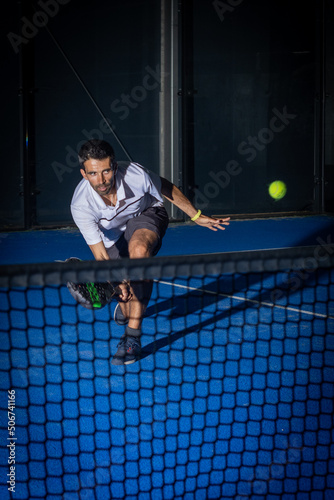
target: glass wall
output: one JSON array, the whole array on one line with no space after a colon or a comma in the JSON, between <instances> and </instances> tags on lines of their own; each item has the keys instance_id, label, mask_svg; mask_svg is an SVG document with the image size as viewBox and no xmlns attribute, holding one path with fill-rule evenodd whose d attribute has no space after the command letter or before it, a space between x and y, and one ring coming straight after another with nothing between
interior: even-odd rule
<instances>
[{"instance_id":1,"label":"glass wall","mask_svg":"<svg viewBox=\"0 0 334 500\"><path fill-rule=\"evenodd\" d=\"M0 147L2 163L1 169L3 177L0 183L0 228L7 229L16 226L23 226L24 222L23 211L23 199L22 194L23 190L20 166L20 106L19 83L19 70L20 66L19 55L14 50L7 37L8 33L17 33L19 24L18 19L18 8L15 1L6 7L6 15L1 16L0 20L0 24L2 44L2 76L0 85L1 91L1 132Z\"/></svg>"},{"instance_id":2,"label":"glass wall","mask_svg":"<svg viewBox=\"0 0 334 500\"><path fill-rule=\"evenodd\" d=\"M39 223L71 221L69 206L73 191L81 176L78 169L77 152L82 142L92 137L102 138L111 142L115 149L117 158L121 160L127 159L127 155L119 145L111 130L113 129L130 157L153 171L158 171L158 127L160 14L159 3L153 0L124 0L120 2L101 0L93 4L88 0L72 0L60 8L52 23L40 33L36 46L36 126L37 186L41 192L37 198L37 214Z\"/></svg>"},{"instance_id":3,"label":"glass wall","mask_svg":"<svg viewBox=\"0 0 334 500\"><path fill-rule=\"evenodd\" d=\"M94 3L88 0L54 0L46 2L22 2L29 5L30 13L23 18L16 5L12 7L11 19L2 20L4 35L13 32L12 40L8 40L5 53L5 61L8 78L2 81L3 108L6 116L6 127L1 147L11 172L7 182L2 184L3 197L6 201L1 210L2 226L23 226L23 207L21 198L19 144L20 124L18 95L20 46L34 46L30 69L34 74L35 85L34 98L35 158L30 170L36 169L36 225L62 225L72 222L69 207L74 189L81 177L78 167L77 152L82 142L92 137L98 137L110 141L114 147L118 160L125 160L129 157L154 171L159 172L159 98L160 76L160 2L153 0L123 0L119 2L100 0ZM115 133L123 146L115 139Z\"/></svg>"},{"instance_id":4,"label":"glass wall","mask_svg":"<svg viewBox=\"0 0 334 500\"><path fill-rule=\"evenodd\" d=\"M192 8L187 14L193 23L193 63L194 169L194 187L196 204L211 214L242 214L272 212L314 211L314 121L316 54L315 45L316 13L314 4L307 6L301 2L270 2L263 0L226 2L194 0ZM287 195L282 199L276 202L268 195L268 185L275 180L283 180L287 187Z\"/></svg>"},{"instance_id":5,"label":"glass wall","mask_svg":"<svg viewBox=\"0 0 334 500\"><path fill-rule=\"evenodd\" d=\"M174 120L183 120L178 143L183 158L174 169L182 173L184 190L198 206L210 214L303 213L320 211L323 196L327 208L333 210L332 97L328 97L325 112L321 117L322 79L322 31L321 6L326 4L331 21L334 17L331 3L326 0L306 6L302 1L230 0L226 1L186 0L179 3L180 13L179 47L171 47L170 55L178 53L181 65L171 63L170 72L183 74L179 87L171 90L179 95L180 106L173 108ZM72 222L69 206L74 189L81 178L76 154L82 142L91 137L99 137L110 141L115 148L118 160L132 159L159 173L159 147L161 98L161 2L157 0L90 1L86 0L54 0L35 2L25 1L8 5L8 13L1 19L4 47L3 53L6 77L1 80L3 111L1 148L4 165L11 170L1 186L0 224L3 229L27 226L24 209L34 210L30 220L41 226L67 225ZM33 123L33 134L29 139L33 153L28 161L34 198L32 204L23 203L22 124L20 117L20 50L22 46L32 48L30 71L32 77L34 106L29 120ZM330 94L333 56L332 22L326 18L326 73L323 77ZM276 180L285 181L288 194L276 202L268 194L269 183ZM18 9L18 4L28 8L26 18ZM321 166L326 165L324 186ZM175 18L169 30L175 29ZM321 129L322 118L327 128Z\"/></svg>"}]
</instances>

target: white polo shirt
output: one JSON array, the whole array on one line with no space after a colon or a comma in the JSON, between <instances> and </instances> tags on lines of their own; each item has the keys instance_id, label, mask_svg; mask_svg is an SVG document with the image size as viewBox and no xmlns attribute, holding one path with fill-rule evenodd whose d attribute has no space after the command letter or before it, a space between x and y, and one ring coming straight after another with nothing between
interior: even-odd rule
<instances>
[{"instance_id":1,"label":"white polo shirt","mask_svg":"<svg viewBox=\"0 0 334 500\"><path fill-rule=\"evenodd\" d=\"M137 163L131 163L127 166L119 165L115 177L116 181L117 201L116 206L108 206L97 192L91 186L88 180L82 179L75 190L71 203L71 212L75 223L79 229L88 245L93 245L102 241L107 249L111 247L119 238L125 230L128 220L139 215L149 207L163 206L163 199L161 193L161 180L159 176L147 170Z\"/></svg>"}]
</instances>

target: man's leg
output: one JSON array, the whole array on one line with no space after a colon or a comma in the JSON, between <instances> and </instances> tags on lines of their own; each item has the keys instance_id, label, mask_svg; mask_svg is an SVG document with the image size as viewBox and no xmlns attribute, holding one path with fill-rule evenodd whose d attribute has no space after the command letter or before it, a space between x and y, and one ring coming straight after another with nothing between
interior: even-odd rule
<instances>
[{"instance_id":1,"label":"man's leg","mask_svg":"<svg viewBox=\"0 0 334 500\"><path fill-rule=\"evenodd\" d=\"M151 279L150 280L136 281L131 282L130 287L131 298L126 302L119 302L124 318L128 318L129 322L118 346L118 350L113 359L113 364L127 364L135 362L140 356L141 345L140 340L142 319L151 296L153 283ZM155 232L148 229L143 228L135 231L131 237L128 248L130 258L146 258L153 255L159 240L158 236Z\"/></svg>"},{"instance_id":2,"label":"man's leg","mask_svg":"<svg viewBox=\"0 0 334 500\"><path fill-rule=\"evenodd\" d=\"M142 322L143 316L151 296L153 284L152 280L146 280L144 281L132 282L130 288L132 296L131 300L127 302L120 302L121 309L124 316L129 319L128 326L133 329L140 330ZM157 245L159 239L156 233L148 229L138 229L133 234L129 242L129 258L146 258L152 256Z\"/></svg>"}]
</instances>

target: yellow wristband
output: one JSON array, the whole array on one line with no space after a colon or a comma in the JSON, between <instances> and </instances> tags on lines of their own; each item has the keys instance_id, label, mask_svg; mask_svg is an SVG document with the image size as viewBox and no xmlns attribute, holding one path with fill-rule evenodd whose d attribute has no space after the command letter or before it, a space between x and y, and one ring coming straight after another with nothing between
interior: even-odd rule
<instances>
[{"instance_id":1,"label":"yellow wristband","mask_svg":"<svg viewBox=\"0 0 334 500\"><path fill-rule=\"evenodd\" d=\"M200 211L202 210L198 210L197 214L192 218L191 217L191 221L196 221L200 216L202 212Z\"/></svg>"}]
</instances>

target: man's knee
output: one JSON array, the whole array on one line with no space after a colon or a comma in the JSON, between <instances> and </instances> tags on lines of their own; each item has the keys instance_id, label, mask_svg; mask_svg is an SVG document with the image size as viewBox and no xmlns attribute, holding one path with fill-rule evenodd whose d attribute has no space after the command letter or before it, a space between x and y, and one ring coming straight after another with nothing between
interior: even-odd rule
<instances>
[{"instance_id":1,"label":"man's knee","mask_svg":"<svg viewBox=\"0 0 334 500\"><path fill-rule=\"evenodd\" d=\"M130 258L145 258L150 257L153 253L155 247L156 247L158 239L157 235L153 231L147 230L137 230L134 234L129 243L129 254Z\"/></svg>"},{"instance_id":2,"label":"man's knee","mask_svg":"<svg viewBox=\"0 0 334 500\"><path fill-rule=\"evenodd\" d=\"M129 246L129 252L130 258L146 258L150 256L151 255L150 246L142 242L136 241L135 240L131 246Z\"/></svg>"}]
</instances>

